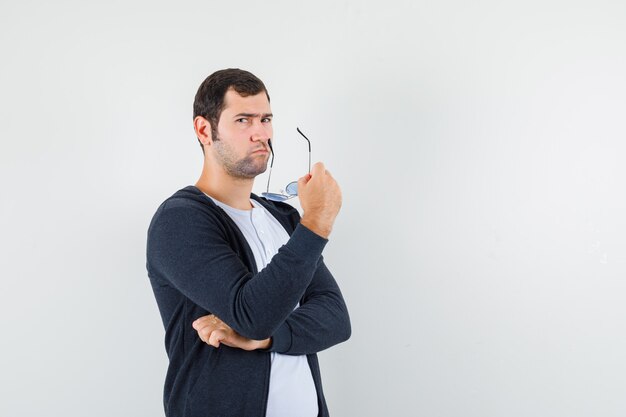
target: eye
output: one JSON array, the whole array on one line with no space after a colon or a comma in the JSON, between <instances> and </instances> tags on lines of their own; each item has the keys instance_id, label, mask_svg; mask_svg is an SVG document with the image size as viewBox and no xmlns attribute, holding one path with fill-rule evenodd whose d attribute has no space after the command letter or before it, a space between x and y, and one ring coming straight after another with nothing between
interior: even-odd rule
<instances>
[{"instance_id":1,"label":"eye","mask_svg":"<svg viewBox=\"0 0 626 417\"><path fill-rule=\"evenodd\" d=\"M246 123L248 122L248 118L238 118L240 119L236 119L236 122L242 123Z\"/></svg>"},{"instance_id":2,"label":"eye","mask_svg":"<svg viewBox=\"0 0 626 417\"><path fill-rule=\"evenodd\" d=\"M264 123L271 123L272 119L268 117L269 118L263 118L261 121Z\"/></svg>"}]
</instances>

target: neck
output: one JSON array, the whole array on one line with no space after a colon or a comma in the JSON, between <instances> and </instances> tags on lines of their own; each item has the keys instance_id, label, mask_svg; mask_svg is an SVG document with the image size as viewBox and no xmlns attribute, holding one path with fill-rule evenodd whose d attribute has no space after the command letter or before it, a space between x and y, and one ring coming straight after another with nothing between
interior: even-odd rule
<instances>
[{"instance_id":1,"label":"neck","mask_svg":"<svg viewBox=\"0 0 626 417\"><path fill-rule=\"evenodd\" d=\"M254 179L240 178L232 177L218 164L205 161L202 173L195 185L199 190L220 201L232 207L243 210L249 210L253 208L250 202L250 195L253 187Z\"/></svg>"}]
</instances>

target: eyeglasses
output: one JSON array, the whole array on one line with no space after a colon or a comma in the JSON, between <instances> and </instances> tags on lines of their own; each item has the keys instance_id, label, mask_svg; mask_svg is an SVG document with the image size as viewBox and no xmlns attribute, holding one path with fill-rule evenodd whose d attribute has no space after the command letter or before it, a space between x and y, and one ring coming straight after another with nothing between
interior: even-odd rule
<instances>
[{"instance_id":1,"label":"eyeglasses","mask_svg":"<svg viewBox=\"0 0 626 417\"><path fill-rule=\"evenodd\" d=\"M288 184L280 193L270 193L269 191L271 176L272 169L274 160L274 154L273 147L270 140L268 140L268 144L272 155L272 159L270 165L270 170L268 179L267 188L266 192L260 194L264 197L269 200L276 201L285 201L294 197L298 196L298 185L297 181L293 181ZM298 133L307 140L308 144L309 152L309 164L308 168L309 175L311 168L311 149L310 140L297 128Z\"/></svg>"}]
</instances>

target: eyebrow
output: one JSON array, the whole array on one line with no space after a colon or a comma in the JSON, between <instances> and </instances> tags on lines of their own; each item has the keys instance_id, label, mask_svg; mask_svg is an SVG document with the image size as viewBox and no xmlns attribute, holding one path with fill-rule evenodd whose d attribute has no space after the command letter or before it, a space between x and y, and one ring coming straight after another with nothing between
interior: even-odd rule
<instances>
[{"instance_id":1,"label":"eyebrow","mask_svg":"<svg viewBox=\"0 0 626 417\"><path fill-rule=\"evenodd\" d=\"M235 117L233 118L242 117L248 117L250 118L255 117L273 117L273 114L271 113L266 113L262 114L256 113L240 113L232 117Z\"/></svg>"}]
</instances>

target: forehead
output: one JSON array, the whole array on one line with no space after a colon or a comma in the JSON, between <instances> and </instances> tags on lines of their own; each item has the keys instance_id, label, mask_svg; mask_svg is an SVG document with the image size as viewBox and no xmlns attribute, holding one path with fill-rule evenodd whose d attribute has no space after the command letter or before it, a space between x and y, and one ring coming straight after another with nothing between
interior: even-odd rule
<instances>
[{"instance_id":1,"label":"forehead","mask_svg":"<svg viewBox=\"0 0 626 417\"><path fill-rule=\"evenodd\" d=\"M231 113L235 114L242 113L270 113L271 111L270 104L264 91L258 94L244 97L238 94L235 90L231 88L226 93L224 97L224 108L223 113Z\"/></svg>"}]
</instances>

